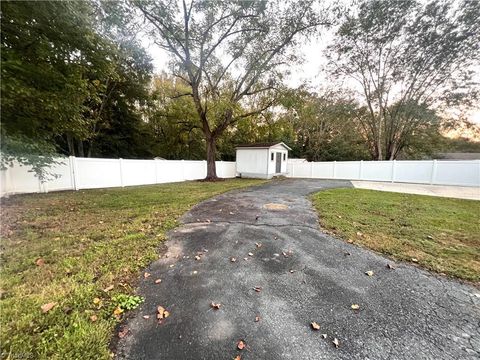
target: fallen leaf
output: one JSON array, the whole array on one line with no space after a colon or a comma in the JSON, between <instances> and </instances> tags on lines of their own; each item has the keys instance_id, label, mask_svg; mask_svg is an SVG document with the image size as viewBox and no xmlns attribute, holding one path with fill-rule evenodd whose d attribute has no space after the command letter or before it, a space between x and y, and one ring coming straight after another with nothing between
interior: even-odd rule
<instances>
[{"instance_id":1,"label":"fallen leaf","mask_svg":"<svg viewBox=\"0 0 480 360\"><path fill-rule=\"evenodd\" d=\"M368 276L373 276L374 274L374 272L370 270L371 271L367 271L364 273Z\"/></svg>"},{"instance_id":2,"label":"fallen leaf","mask_svg":"<svg viewBox=\"0 0 480 360\"><path fill-rule=\"evenodd\" d=\"M234 212L229 212L230 215L234 215Z\"/></svg>"},{"instance_id":3,"label":"fallen leaf","mask_svg":"<svg viewBox=\"0 0 480 360\"><path fill-rule=\"evenodd\" d=\"M337 215L337 216L340 220L342 217L341 215Z\"/></svg>"},{"instance_id":4,"label":"fallen leaf","mask_svg":"<svg viewBox=\"0 0 480 360\"><path fill-rule=\"evenodd\" d=\"M348 243L352 244L354 241L351 239L347 240Z\"/></svg>"},{"instance_id":5,"label":"fallen leaf","mask_svg":"<svg viewBox=\"0 0 480 360\"><path fill-rule=\"evenodd\" d=\"M255 322L259 322L260 321L260 317L258 316L255 317Z\"/></svg>"},{"instance_id":6,"label":"fallen leaf","mask_svg":"<svg viewBox=\"0 0 480 360\"><path fill-rule=\"evenodd\" d=\"M411 258L411 261L414 262L418 262L418 259L416 258Z\"/></svg>"},{"instance_id":7,"label":"fallen leaf","mask_svg":"<svg viewBox=\"0 0 480 360\"><path fill-rule=\"evenodd\" d=\"M93 303L97 305L100 304L101 300L101 299L97 297L93 299Z\"/></svg>"},{"instance_id":8,"label":"fallen leaf","mask_svg":"<svg viewBox=\"0 0 480 360\"><path fill-rule=\"evenodd\" d=\"M255 243L256 247L259 248L263 245L260 243Z\"/></svg>"},{"instance_id":9,"label":"fallen leaf","mask_svg":"<svg viewBox=\"0 0 480 360\"><path fill-rule=\"evenodd\" d=\"M257 286L255 288L254 286L254 290L257 292L259 292L263 289L261 287Z\"/></svg>"},{"instance_id":10,"label":"fallen leaf","mask_svg":"<svg viewBox=\"0 0 480 360\"><path fill-rule=\"evenodd\" d=\"M199 272L195 270L194 272L193 270L193 273L194 275L198 273Z\"/></svg>"},{"instance_id":11,"label":"fallen leaf","mask_svg":"<svg viewBox=\"0 0 480 360\"><path fill-rule=\"evenodd\" d=\"M231 257L230 260L232 262L236 262L236 258L235 257Z\"/></svg>"},{"instance_id":12,"label":"fallen leaf","mask_svg":"<svg viewBox=\"0 0 480 360\"><path fill-rule=\"evenodd\" d=\"M292 273L293 273L297 270L290 269L289 272Z\"/></svg>"},{"instance_id":13,"label":"fallen leaf","mask_svg":"<svg viewBox=\"0 0 480 360\"><path fill-rule=\"evenodd\" d=\"M129 330L127 326L124 326L120 332L118 332L118 336L119 338L123 338L128 334Z\"/></svg>"},{"instance_id":14,"label":"fallen leaf","mask_svg":"<svg viewBox=\"0 0 480 360\"><path fill-rule=\"evenodd\" d=\"M249 256L253 256L253 253L249 252L248 254Z\"/></svg>"},{"instance_id":15,"label":"fallen leaf","mask_svg":"<svg viewBox=\"0 0 480 360\"><path fill-rule=\"evenodd\" d=\"M427 238L431 240L433 239L433 236L429 235L427 235Z\"/></svg>"},{"instance_id":16,"label":"fallen leaf","mask_svg":"<svg viewBox=\"0 0 480 360\"><path fill-rule=\"evenodd\" d=\"M114 289L114 285L110 285L104 289L103 290L104 292L108 292Z\"/></svg>"},{"instance_id":17,"label":"fallen leaf","mask_svg":"<svg viewBox=\"0 0 480 360\"><path fill-rule=\"evenodd\" d=\"M339 340L336 338L334 338L333 341L332 341L336 348L340 347L339 346Z\"/></svg>"},{"instance_id":18,"label":"fallen leaf","mask_svg":"<svg viewBox=\"0 0 480 360\"><path fill-rule=\"evenodd\" d=\"M359 309L359 305L357 304L352 304L351 307L353 310L358 310Z\"/></svg>"},{"instance_id":19,"label":"fallen leaf","mask_svg":"<svg viewBox=\"0 0 480 360\"><path fill-rule=\"evenodd\" d=\"M395 267L389 263L385 266L389 269L393 269L391 270L395 269Z\"/></svg>"},{"instance_id":20,"label":"fallen leaf","mask_svg":"<svg viewBox=\"0 0 480 360\"><path fill-rule=\"evenodd\" d=\"M169 265L170 268L172 268L176 265L174 264Z\"/></svg>"},{"instance_id":21,"label":"fallen leaf","mask_svg":"<svg viewBox=\"0 0 480 360\"><path fill-rule=\"evenodd\" d=\"M233 359L236 360L241 360L241 356L239 355L238 355Z\"/></svg>"},{"instance_id":22,"label":"fallen leaf","mask_svg":"<svg viewBox=\"0 0 480 360\"><path fill-rule=\"evenodd\" d=\"M246 345L244 341L243 340L239 340L237 343L237 347L239 350L243 350L244 349Z\"/></svg>"},{"instance_id":23,"label":"fallen leaf","mask_svg":"<svg viewBox=\"0 0 480 360\"><path fill-rule=\"evenodd\" d=\"M42 258L38 258L35 263L38 267L39 265L39 267L44 265L45 263L43 259Z\"/></svg>"},{"instance_id":24,"label":"fallen leaf","mask_svg":"<svg viewBox=\"0 0 480 360\"><path fill-rule=\"evenodd\" d=\"M311 325L312 329L315 330L319 330L320 328L319 324L315 322L312 322Z\"/></svg>"},{"instance_id":25,"label":"fallen leaf","mask_svg":"<svg viewBox=\"0 0 480 360\"><path fill-rule=\"evenodd\" d=\"M162 283L161 282L162 280L161 279L157 279L153 282L156 284Z\"/></svg>"},{"instance_id":26,"label":"fallen leaf","mask_svg":"<svg viewBox=\"0 0 480 360\"><path fill-rule=\"evenodd\" d=\"M144 319L148 319L151 317L148 315L144 315L143 317Z\"/></svg>"},{"instance_id":27,"label":"fallen leaf","mask_svg":"<svg viewBox=\"0 0 480 360\"><path fill-rule=\"evenodd\" d=\"M199 260L202 258L200 256L196 255L195 258L195 260Z\"/></svg>"},{"instance_id":28,"label":"fallen leaf","mask_svg":"<svg viewBox=\"0 0 480 360\"><path fill-rule=\"evenodd\" d=\"M364 236L363 235L363 233L361 232L356 232L356 235L360 237Z\"/></svg>"},{"instance_id":29,"label":"fallen leaf","mask_svg":"<svg viewBox=\"0 0 480 360\"><path fill-rule=\"evenodd\" d=\"M151 276L151 274L147 272L146 273L145 271L144 276L145 279Z\"/></svg>"},{"instance_id":30,"label":"fallen leaf","mask_svg":"<svg viewBox=\"0 0 480 360\"><path fill-rule=\"evenodd\" d=\"M158 306L157 309L157 319L162 319L167 318L170 314L166 309L161 306Z\"/></svg>"},{"instance_id":31,"label":"fallen leaf","mask_svg":"<svg viewBox=\"0 0 480 360\"><path fill-rule=\"evenodd\" d=\"M327 334L321 334L321 335L325 340L327 338Z\"/></svg>"},{"instance_id":32,"label":"fallen leaf","mask_svg":"<svg viewBox=\"0 0 480 360\"><path fill-rule=\"evenodd\" d=\"M119 316L122 312L123 314L123 310L119 307L118 306L114 309L113 313L115 316Z\"/></svg>"},{"instance_id":33,"label":"fallen leaf","mask_svg":"<svg viewBox=\"0 0 480 360\"><path fill-rule=\"evenodd\" d=\"M220 303L215 303L213 302L210 304L212 308L216 310L220 309L221 305Z\"/></svg>"},{"instance_id":34,"label":"fallen leaf","mask_svg":"<svg viewBox=\"0 0 480 360\"><path fill-rule=\"evenodd\" d=\"M247 261L248 259L248 257L246 257L243 259Z\"/></svg>"},{"instance_id":35,"label":"fallen leaf","mask_svg":"<svg viewBox=\"0 0 480 360\"><path fill-rule=\"evenodd\" d=\"M96 315L92 315L91 317L90 315L90 320L93 322L97 321L98 317Z\"/></svg>"},{"instance_id":36,"label":"fallen leaf","mask_svg":"<svg viewBox=\"0 0 480 360\"><path fill-rule=\"evenodd\" d=\"M51 303L47 303L41 306L41 309L43 313L47 313L49 311L58 304L55 302L49 302Z\"/></svg>"}]
</instances>

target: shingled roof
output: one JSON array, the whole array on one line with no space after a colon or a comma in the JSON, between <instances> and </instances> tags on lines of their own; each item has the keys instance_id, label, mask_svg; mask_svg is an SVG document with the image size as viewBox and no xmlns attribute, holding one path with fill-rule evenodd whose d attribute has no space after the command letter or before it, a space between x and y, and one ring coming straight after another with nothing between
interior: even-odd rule
<instances>
[{"instance_id":1,"label":"shingled roof","mask_svg":"<svg viewBox=\"0 0 480 360\"><path fill-rule=\"evenodd\" d=\"M265 143L259 143L245 144L237 145L236 148L269 148L276 145L282 145L288 149L289 150L291 150L292 149L285 144L286 143L280 142L267 142Z\"/></svg>"}]
</instances>

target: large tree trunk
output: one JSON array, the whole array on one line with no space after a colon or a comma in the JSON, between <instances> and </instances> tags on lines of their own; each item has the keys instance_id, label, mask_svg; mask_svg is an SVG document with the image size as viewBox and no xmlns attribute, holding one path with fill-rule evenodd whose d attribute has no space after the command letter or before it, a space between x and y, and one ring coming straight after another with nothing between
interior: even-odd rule
<instances>
[{"instance_id":1,"label":"large tree trunk","mask_svg":"<svg viewBox=\"0 0 480 360\"><path fill-rule=\"evenodd\" d=\"M210 181L214 181L218 179L216 172L216 138L212 136L206 139L207 161L207 175L205 180Z\"/></svg>"}]
</instances>

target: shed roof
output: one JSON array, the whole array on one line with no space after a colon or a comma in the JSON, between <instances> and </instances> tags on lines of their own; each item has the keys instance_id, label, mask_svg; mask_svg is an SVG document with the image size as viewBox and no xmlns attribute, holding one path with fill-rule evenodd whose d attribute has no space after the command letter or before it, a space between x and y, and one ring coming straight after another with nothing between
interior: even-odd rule
<instances>
[{"instance_id":1,"label":"shed roof","mask_svg":"<svg viewBox=\"0 0 480 360\"><path fill-rule=\"evenodd\" d=\"M237 145L236 148L270 148L277 145L280 145L284 147L288 150L290 150L292 149L285 144L286 143L280 142L269 142L267 143L259 143L245 144Z\"/></svg>"}]
</instances>

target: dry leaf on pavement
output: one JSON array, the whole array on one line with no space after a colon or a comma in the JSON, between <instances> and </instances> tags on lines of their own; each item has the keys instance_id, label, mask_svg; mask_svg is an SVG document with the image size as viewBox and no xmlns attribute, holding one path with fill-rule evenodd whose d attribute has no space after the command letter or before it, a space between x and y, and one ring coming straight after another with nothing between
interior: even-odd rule
<instances>
[{"instance_id":1,"label":"dry leaf on pavement","mask_svg":"<svg viewBox=\"0 0 480 360\"><path fill-rule=\"evenodd\" d=\"M245 342L243 340L239 340L237 343L237 347L239 350L243 350L246 346Z\"/></svg>"},{"instance_id":2,"label":"dry leaf on pavement","mask_svg":"<svg viewBox=\"0 0 480 360\"><path fill-rule=\"evenodd\" d=\"M352 304L351 307L353 310L358 310L359 309L359 305L357 304Z\"/></svg>"},{"instance_id":3,"label":"dry leaf on pavement","mask_svg":"<svg viewBox=\"0 0 480 360\"><path fill-rule=\"evenodd\" d=\"M332 341L336 348L340 347L339 346L339 340L336 338L334 338L333 341Z\"/></svg>"},{"instance_id":4,"label":"dry leaf on pavement","mask_svg":"<svg viewBox=\"0 0 480 360\"><path fill-rule=\"evenodd\" d=\"M311 324L310 324L313 330L319 330L320 328L319 324L315 322L311 322Z\"/></svg>"},{"instance_id":5,"label":"dry leaf on pavement","mask_svg":"<svg viewBox=\"0 0 480 360\"><path fill-rule=\"evenodd\" d=\"M371 271L367 271L364 273L368 276L373 276L374 274L374 272L370 270Z\"/></svg>"},{"instance_id":6,"label":"dry leaf on pavement","mask_svg":"<svg viewBox=\"0 0 480 360\"><path fill-rule=\"evenodd\" d=\"M210 304L212 308L216 310L220 309L221 305L220 303L215 303L213 302Z\"/></svg>"},{"instance_id":7,"label":"dry leaf on pavement","mask_svg":"<svg viewBox=\"0 0 480 360\"><path fill-rule=\"evenodd\" d=\"M161 320L162 319L167 318L170 314L166 309L161 306L158 306L157 309L157 319Z\"/></svg>"}]
</instances>

